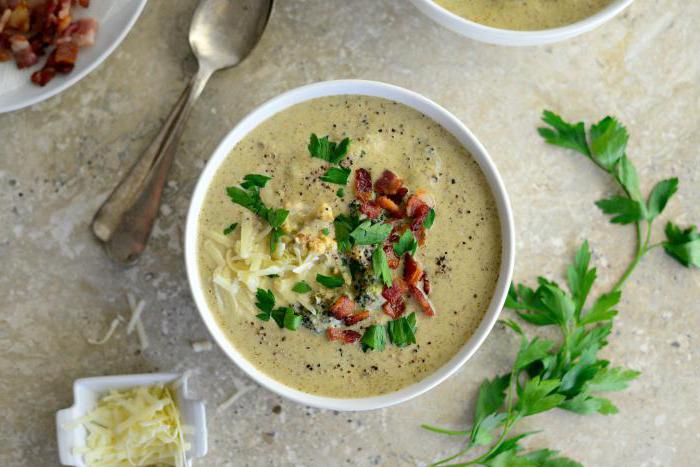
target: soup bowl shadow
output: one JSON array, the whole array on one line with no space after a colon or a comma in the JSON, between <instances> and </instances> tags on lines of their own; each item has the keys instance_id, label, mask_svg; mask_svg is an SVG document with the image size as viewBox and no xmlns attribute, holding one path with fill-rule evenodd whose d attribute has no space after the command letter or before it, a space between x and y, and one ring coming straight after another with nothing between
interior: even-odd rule
<instances>
[{"instance_id":1,"label":"soup bowl shadow","mask_svg":"<svg viewBox=\"0 0 700 467\"><path fill-rule=\"evenodd\" d=\"M246 116L226 135L209 160L196 185L188 212L185 233L185 258L187 273L192 295L199 312L212 337L228 357L251 378L264 387L290 400L313 407L343 411L357 411L379 409L403 402L422 394L436 386L452 375L470 359L486 338L497 320L507 294L513 271L515 246L513 219L509 200L502 180L493 162L483 146L464 124L442 107L417 93L392 85L379 82L356 80L339 80L316 83L291 90L263 104ZM399 102L422 113L439 124L459 141L479 165L494 196L500 221L502 242L501 261L498 280L487 310L480 324L470 338L449 361L433 373L421 380L397 391L381 395L361 398L336 398L306 393L283 384L258 369L239 352L226 335L210 308L205 295L206 283L199 270L198 263L198 219L209 187L217 171L235 145L257 126L274 115L292 106L312 99L338 95L358 95L378 97Z\"/></svg>"},{"instance_id":2,"label":"soup bowl shadow","mask_svg":"<svg viewBox=\"0 0 700 467\"><path fill-rule=\"evenodd\" d=\"M528 31L512 30L493 27L475 22L455 14L431 0L410 0L422 13L443 26L457 33L478 41L497 45L518 46L527 46L540 45L558 42L577 36L596 28L614 17L631 4L635 0L616 0L604 8L592 15L579 21L560 27L548 29Z\"/></svg>"}]
</instances>

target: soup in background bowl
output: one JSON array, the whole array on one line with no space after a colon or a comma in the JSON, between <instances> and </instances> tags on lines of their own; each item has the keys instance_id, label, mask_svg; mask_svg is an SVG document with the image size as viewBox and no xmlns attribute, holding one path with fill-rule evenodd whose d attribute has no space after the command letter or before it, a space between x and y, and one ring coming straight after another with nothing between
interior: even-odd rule
<instances>
[{"instance_id":1,"label":"soup in background bowl","mask_svg":"<svg viewBox=\"0 0 700 467\"><path fill-rule=\"evenodd\" d=\"M237 125L216 150L197 184L188 216L186 234L186 263L193 296L208 329L227 355L260 384L284 396L309 405L340 410L362 410L383 407L409 399L433 387L458 369L475 351L491 329L504 302L513 267L513 226L508 200L499 175L482 146L456 118L432 102L410 91L381 83L351 80L320 83L295 89L261 106Z\"/></svg>"}]
</instances>

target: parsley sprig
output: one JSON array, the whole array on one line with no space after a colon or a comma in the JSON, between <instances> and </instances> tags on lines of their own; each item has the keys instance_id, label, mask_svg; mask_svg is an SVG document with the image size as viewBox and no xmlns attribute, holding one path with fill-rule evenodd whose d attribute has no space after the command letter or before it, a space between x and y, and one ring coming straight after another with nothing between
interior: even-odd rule
<instances>
[{"instance_id":1,"label":"parsley sprig","mask_svg":"<svg viewBox=\"0 0 700 467\"><path fill-rule=\"evenodd\" d=\"M313 132L310 136L310 141L308 147L309 152L312 157L321 159L332 164L340 164L343 158L347 155L351 141L350 139L346 137L338 143L331 142L327 136L319 138ZM324 175L319 178L324 182L344 186L346 185L351 171L349 167L332 167L328 168ZM337 196L342 197L342 195Z\"/></svg>"},{"instance_id":2,"label":"parsley sprig","mask_svg":"<svg viewBox=\"0 0 700 467\"><path fill-rule=\"evenodd\" d=\"M553 326L561 337L557 340L529 337L517 321L511 320L502 321L520 337L520 346L510 372L482 383L479 389L471 428L462 432L422 425L425 429L445 435L465 437L465 447L454 455L437 461L434 465L442 465L465 455L477 446L486 447L483 454L455 465L516 466L577 466L582 465L547 449L523 453L519 441L533 433L510 435L520 420L535 414L558 408L581 414L597 413L607 415L617 413L618 409L613 402L600 394L624 389L641 373L622 367L613 367L608 360L599 358L599 351L606 346L621 295L621 287L643 257L654 248L662 245L667 253L686 267L700 267L700 237L695 226L683 229L670 222L666 226L666 240L650 246L652 223L659 216L678 187L678 179L672 178L658 182L646 199L642 197L636 170L626 155L627 131L616 119L607 117L591 127L586 135L584 123L570 124L551 112L545 110L542 120L550 126L539 129L539 133L548 143L577 151L585 156L616 180L622 193L595 203L603 212L612 215L611 223L634 224L636 228L637 250L624 273L609 291L590 301L589 295L597 276L596 268L590 266L591 252L587 240L581 245L566 273L567 291L554 281L539 276L535 290L523 284L511 286L505 306L514 310L519 320L537 327ZM643 224L647 231L642 234Z\"/></svg>"},{"instance_id":3,"label":"parsley sprig","mask_svg":"<svg viewBox=\"0 0 700 467\"><path fill-rule=\"evenodd\" d=\"M231 186L226 188L227 194L233 203L237 204L251 211L257 215L262 219L268 222L272 229L270 236L270 252L275 251L277 244L283 233L281 227L288 216L289 210L278 208L271 208L265 205L260 196L260 190L265 187L267 183L271 178L267 176L258 174L246 174L239 187ZM232 224L229 228L233 231L236 225Z\"/></svg>"},{"instance_id":4,"label":"parsley sprig","mask_svg":"<svg viewBox=\"0 0 700 467\"><path fill-rule=\"evenodd\" d=\"M277 323L279 327L294 331L298 329L302 321L302 317L298 315L289 307L281 307L275 308L276 301L274 295L271 290L267 290L258 288L256 292L256 306L261 312L255 316L262 321L269 321L271 317Z\"/></svg>"}]
</instances>

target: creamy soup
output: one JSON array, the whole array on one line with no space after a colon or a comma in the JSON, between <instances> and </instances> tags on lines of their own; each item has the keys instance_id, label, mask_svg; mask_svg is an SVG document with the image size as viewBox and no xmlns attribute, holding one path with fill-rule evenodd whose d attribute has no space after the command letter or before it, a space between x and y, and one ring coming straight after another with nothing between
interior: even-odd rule
<instances>
[{"instance_id":1,"label":"creamy soup","mask_svg":"<svg viewBox=\"0 0 700 467\"><path fill-rule=\"evenodd\" d=\"M540 30L561 27L584 19L594 14L613 2L613 0L435 0L435 2L452 12L467 19L489 26L503 29L520 30Z\"/></svg>"},{"instance_id":2,"label":"creamy soup","mask_svg":"<svg viewBox=\"0 0 700 467\"><path fill-rule=\"evenodd\" d=\"M470 337L486 312L498 278L501 252L500 222L492 193L477 163L458 141L434 121L404 105L379 98L360 96L334 96L312 100L288 108L261 124L238 143L220 167L209 187L199 220L199 266L210 308L238 351L264 373L286 385L308 393L344 398L366 397L394 391L427 377L454 356ZM339 230L334 221L358 207L354 186L359 169L366 169L376 182L387 168L399 177L408 194L396 204L409 213L414 194L431 206L434 219L431 227L422 218L413 239L425 238L412 255L426 273L413 300L408 293L402 318L415 317L415 341L393 346L390 335L382 352L363 345L370 326L383 327L393 319L383 311L387 305L381 283L384 276L369 275L367 288L359 292L351 266L355 250L364 248L358 258L373 269L374 246L357 246L347 255L338 253ZM288 209L289 215L279 230L281 238L270 247L271 223L238 204L227 195L227 187L258 191L240 183L247 174L261 174L270 177L259 190L261 201L270 208ZM330 143L350 138L348 153L338 165L310 156L310 134L329 135ZM334 318L338 296L346 293L356 304L354 315L363 319L348 325ZM275 297L275 307L289 307L290 311L268 319L256 290L268 291ZM346 186L319 180L331 166L350 172ZM328 288L317 280L317 274L345 279L339 288ZM429 317L417 297L427 295L435 314ZM383 210L380 218L365 223L396 222ZM328 337L336 328L347 333L334 341ZM391 271L396 277L406 273L407 265ZM366 217L361 206L355 226ZM298 329L287 328L287 317ZM297 286L302 279L308 287Z\"/></svg>"}]
</instances>

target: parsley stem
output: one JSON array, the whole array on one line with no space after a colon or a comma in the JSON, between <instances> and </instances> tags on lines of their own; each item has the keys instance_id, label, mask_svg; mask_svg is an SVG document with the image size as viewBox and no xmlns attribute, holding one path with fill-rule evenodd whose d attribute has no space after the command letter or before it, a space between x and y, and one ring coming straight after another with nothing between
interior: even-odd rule
<instances>
[{"instance_id":1,"label":"parsley stem","mask_svg":"<svg viewBox=\"0 0 700 467\"><path fill-rule=\"evenodd\" d=\"M641 228L640 222L636 222L637 248L634 258L618 281L615 284L612 289L613 292L620 290L622 286L632 273L642 258L651 248L648 247L651 235L652 221L647 221L645 241L642 241Z\"/></svg>"}]
</instances>

